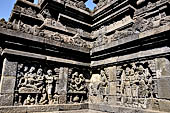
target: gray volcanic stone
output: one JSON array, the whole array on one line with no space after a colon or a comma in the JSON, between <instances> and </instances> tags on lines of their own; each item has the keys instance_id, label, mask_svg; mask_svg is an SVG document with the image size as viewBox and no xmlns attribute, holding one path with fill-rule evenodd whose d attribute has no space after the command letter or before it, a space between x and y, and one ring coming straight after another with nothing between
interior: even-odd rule
<instances>
[{"instance_id":1,"label":"gray volcanic stone","mask_svg":"<svg viewBox=\"0 0 170 113\"><path fill-rule=\"evenodd\" d=\"M158 81L158 98L163 99L170 99L170 92L169 94L170 90L170 84L169 80L170 82L170 77L163 77L165 78L160 78Z\"/></svg>"}]
</instances>

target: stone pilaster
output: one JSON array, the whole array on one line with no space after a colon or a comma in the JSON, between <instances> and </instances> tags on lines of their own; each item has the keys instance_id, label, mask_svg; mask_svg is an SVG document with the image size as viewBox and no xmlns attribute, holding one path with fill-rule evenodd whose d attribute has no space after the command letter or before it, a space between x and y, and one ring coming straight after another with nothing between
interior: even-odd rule
<instances>
[{"instance_id":1,"label":"stone pilaster","mask_svg":"<svg viewBox=\"0 0 170 113\"><path fill-rule=\"evenodd\" d=\"M108 100L108 104L113 105L117 104L116 103L116 66L112 66L112 67L105 68L106 74L108 75L109 87L109 93Z\"/></svg>"},{"instance_id":2,"label":"stone pilaster","mask_svg":"<svg viewBox=\"0 0 170 113\"><path fill-rule=\"evenodd\" d=\"M3 62L2 75L0 85L0 103L1 101L0 105L3 106L9 106L13 105L14 93L15 84L16 80L17 64L17 62L14 62L6 58L5 58Z\"/></svg>"},{"instance_id":3,"label":"stone pilaster","mask_svg":"<svg viewBox=\"0 0 170 113\"><path fill-rule=\"evenodd\" d=\"M68 79L67 81L68 77L68 68L64 67L62 67L60 68L59 79L59 83L58 87L59 91L58 92L60 96L59 97L59 104L63 104L66 103L67 97L67 83Z\"/></svg>"}]
</instances>

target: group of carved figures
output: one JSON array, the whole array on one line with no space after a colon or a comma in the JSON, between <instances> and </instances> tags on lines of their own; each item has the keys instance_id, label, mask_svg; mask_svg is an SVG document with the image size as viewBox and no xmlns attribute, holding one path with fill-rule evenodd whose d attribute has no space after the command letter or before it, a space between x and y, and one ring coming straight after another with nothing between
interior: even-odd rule
<instances>
[{"instance_id":1,"label":"group of carved figures","mask_svg":"<svg viewBox=\"0 0 170 113\"><path fill-rule=\"evenodd\" d=\"M118 78L117 92L119 93L121 104L128 107L135 107L146 108L147 104L147 99L150 98L154 98L155 96L154 92L155 90L155 83L153 79L152 71L150 69L146 64L138 63L131 63L131 64L120 67L122 66L120 66L118 70L119 70L117 74L118 74L117 76L121 78Z\"/></svg>"},{"instance_id":2,"label":"group of carved figures","mask_svg":"<svg viewBox=\"0 0 170 113\"><path fill-rule=\"evenodd\" d=\"M68 91L70 103L75 102L81 102L81 104L84 100L84 97L87 96L87 88L85 78L83 74L79 74L78 72L74 72L70 77L69 79L68 86Z\"/></svg>"},{"instance_id":3,"label":"group of carved figures","mask_svg":"<svg viewBox=\"0 0 170 113\"><path fill-rule=\"evenodd\" d=\"M18 68L17 77L17 85L16 89L17 93L16 102L21 105L26 105L41 104L39 105L48 104L53 104L57 103L58 99L57 97L58 93L57 90L57 86L59 78L59 69L57 68L53 69L55 70L48 69L46 73L48 74L44 74L43 70L41 67L37 68L34 66L28 66L23 64L19 64ZM54 72L55 74L52 73Z\"/></svg>"},{"instance_id":4,"label":"group of carved figures","mask_svg":"<svg viewBox=\"0 0 170 113\"><path fill-rule=\"evenodd\" d=\"M62 88L60 83L62 82L61 81L65 82L64 81L59 79L59 73L61 73L62 72L60 68L55 68L52 70L47 67L43 68L40 65L36 64L33 66L29 64L19 64L18 66L15 93L15 103L13 104L20 105L36 105L55 104L63 104L67 102L67 99L69 103L80 103L85 102L86 99L87 101L87 87L84 75L76 71L72 73L72 69L69 69L68 75L68 79L67 83L62 83L63 84L67 84L67 94L65 94L63 90L61 93Z\"/></svg>"}]
</instances>

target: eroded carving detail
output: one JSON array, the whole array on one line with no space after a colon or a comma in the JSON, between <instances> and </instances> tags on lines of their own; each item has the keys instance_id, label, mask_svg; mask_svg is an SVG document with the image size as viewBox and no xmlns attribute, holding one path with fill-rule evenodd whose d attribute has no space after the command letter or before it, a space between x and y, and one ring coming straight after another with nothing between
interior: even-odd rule
<instances>
[{"instance_id":1,"label":"eroded carving detail","mask_svg":"<svg viewBox=\"0 0 170 113\"><path fill-rule=\"evenodd\" d=\"M59 77L58 78L59 69L57 68L54 69L54 71L50 69L48 69L45 73L45 70L39 65L31 66L27 64L19 64L18 66L17 79L16 94L15 103L18 103L18 105L35 105L54 104L58 104L58 99L56 99L57 95L58 95L57 88L58 81ZM56 74L53 74L54 73Z\"/></svg>"},{"instance_id":2,"label":"eroded carving detail","mask_svg":"<svg viewBox=\"0 0 170 113\"><path fill-rule=\"evenodd\" d=\"M89 89L89 101L92 103L107 103L108 101L108 88L109 84L108 80L108 76L107 76L105 71L103 70L101 70L99 74L93 74L90 80Z\"/></svg>"},{"instance_id":3,"label":"eroded carving detail","mask_svg":"<svg viewBox=\"0 0 170 113\"><path fill-rule=\"evenodd\" d=\"M70 102L70 103L74 102L78 103L77 102L83 103L81 102L84 102L87 97L87 88L84 75L76 71L74 72L70 75L68 86L68 95Z\"/></svg>"},{"instance_id":4,"label":"eroded carving detail","mask_svg":"<svg viewBox=\"0 0 170 113\"><path fill-rule=\"evenodd\" d=\"M155 89L157 88L156 85L156 81L155 83L156 78L155 71L153 66L155 66L154 61L147 61L145 62L138 62L122 65L124 66L118 66L117 69L117 97L121 105L128 107L142 108L145 109L147 108L148 100L150 98L155 98L157 97L157 93Z\"/></svg>"}]
</instances>

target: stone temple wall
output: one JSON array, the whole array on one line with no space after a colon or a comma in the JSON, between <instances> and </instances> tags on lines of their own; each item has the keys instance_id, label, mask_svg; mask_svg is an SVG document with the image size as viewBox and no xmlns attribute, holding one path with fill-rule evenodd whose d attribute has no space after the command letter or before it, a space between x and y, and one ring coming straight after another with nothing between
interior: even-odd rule
<instances>
[{"instance_id":1,"label":"stone temple wall","mask_svg":"<svg viewBox=\"0 0 170 113\"><path fill-rule=\"evenodd\" d=\"M93 0L97 7L92 11L85 7L86 0L39 0L38 4L34 4L32 0L17 0L12 11L8 23L3 19L0 20L0 68L0 112L4 113L6 112L13 113L66 111L73 110L86 110L88 109L102 112L129 113L145 113L170 112L170 56L169 38L170 28L170 0Z\"/></svg>"}]
</instances>

